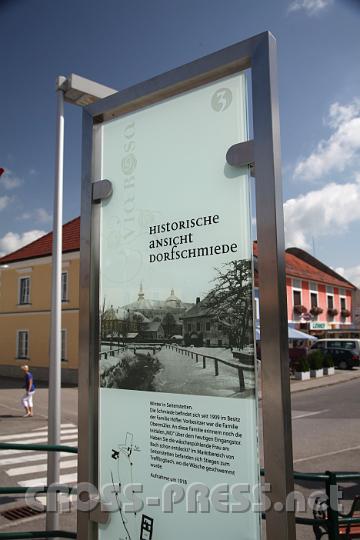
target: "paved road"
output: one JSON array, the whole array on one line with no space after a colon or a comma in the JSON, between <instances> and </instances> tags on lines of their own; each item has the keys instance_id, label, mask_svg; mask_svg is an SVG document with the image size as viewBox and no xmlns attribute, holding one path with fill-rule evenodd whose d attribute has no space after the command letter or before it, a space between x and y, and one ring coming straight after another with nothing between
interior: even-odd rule
<instances>
[{"instance_id":1,"label":"paved road","mask_svg":"<svg viewBox=\"0 0 360 540\"><path fill-rule=\"evenodd\" d=\"M292 394L293 441L294 455L294 468L299 471L318 472L328 470L360 470L360 416L359 401L360 379L336 385ZM47 415L47 389L38 388L35 403L35 417L31 419L22 417L23 412L18 404L22 391L18 388L16 383L2 380L0 391L0 432L2 438L15 433L31 439L36 431L40 431L44 437ZM67 388L62 391L63 404L62 409L62 423L65 437L74 435L65 431L74 429L72 426L77 424L77 389ZM6 474L4 470L27 466L33 466L32 463L14 463L10 468L9 464L0 465L0 484L13 485L15 480L26 481L34 477L34 473L25 472L21 477L14 472L13 476ZM360 493L360 486L354 484L345 486L344 499L350 501L356 493ZM310 528L298 528L298 539L313 538ZM39 518L31 518L30 522L20 527L35 529L41 527ZM299 487L307 494L312 489L323 487L319 485L307 486L303 485ZM74 516L65 518L65 525L72 529ZM19 456L0 456L0 459L12 459ZM1 508L5 508L4 503L13 501L3 498ZM4 518L0 518L0 530L4 523ZM63 441L73 444L75 439ZM39 471L35 471L39 478ZM18 524L15 529L20 529Z\"/></svg>"},{"instance_id":2,"label":"paved road","mask_svg":"<svg viewBox=\"0 0 360 540\"><path fill-rule=\"evenodd\" d=\"M328 470L349 471L360 471L360 413L359 402L360 380L358 379L353 381L313 390L292 394L293 441L294 461L294 467L296 471L319 472ZM344 504L346 509L356 494L360 493L360 485L354 482L342 485ZM323 488L323 484L315 484L311 485L303 483L295 486L308 495L314 490ZM298 527L297 535L299 540L315 537L309 527Z\"/></svg>"},{"instance_id":3,"label":"paved road","mask_svg":"<svg viewBox=\"0 0 360 540\"><path fill-rule=\"evenodd\" d=\"M34 418L23 418L24 411L20 404L20 399L23 394L20 381L0 379L0 441L12 443L47 443L47 427L48 393L46 388L38 388L34 398ZM0 453L0 485L7 486L31 486L44 484L46 476L46 454L37 452L24 452L13 450L5 450ZM62 393L62 443L71 446L77 446L77 390L73 388L63 388ZM12 531L27 530L42 530L44 526L44 516L40 515L13 522L4 517L1 513L7 509L25 506L23 497L0 496L0 530ZM62 480L69 483L76 482L77 456L73 454L62 454L61 459L61 470ZM61 516L61 527L70 530L74 530L76 519L75 513L71 512ZM43 503L45 499L40 499Z\"/></svg>"}]
</instances>

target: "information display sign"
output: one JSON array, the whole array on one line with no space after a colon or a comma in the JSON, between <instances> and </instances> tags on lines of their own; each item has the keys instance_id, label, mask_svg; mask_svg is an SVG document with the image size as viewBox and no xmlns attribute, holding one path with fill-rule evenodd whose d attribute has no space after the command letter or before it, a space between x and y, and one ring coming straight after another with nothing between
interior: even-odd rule
<instances>
[{"instance_id":1,"label":"information display sign","mask_svg":"<svg viewBox=\"0 0 360 540\"><path fill-rule=\"evenodd\" d=\"M239 72L105 122L102 128L101 177L112 181L113 195L102 203L100 245L100 348L99 486L108 486L115 504L107 524L99 526L99 538L175 540L190 538L253 540L259 539L259 466L256 388L257 384L253 315L253 278L249 176L246 169L230 167L226 161L226 153L232 145L248 139L246 76Z\"/></svg>"}]
</instances>

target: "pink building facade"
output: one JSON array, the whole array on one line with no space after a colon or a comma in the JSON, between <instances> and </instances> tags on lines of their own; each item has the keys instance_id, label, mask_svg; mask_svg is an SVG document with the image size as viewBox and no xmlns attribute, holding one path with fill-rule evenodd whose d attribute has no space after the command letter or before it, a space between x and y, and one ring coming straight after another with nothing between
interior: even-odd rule
<instances>
[{"instance_id":1,"label":"pink building facade","mask_svg":"<svg viewBox=\"0 0 360 540\"><path fill-rule=\"evenodd\" d=\"M354 285L321 262L302 250L294 248L289 248L286 253L286 279L288 314L288 322L298 328L315 334L327 330L339 330L353 327L353 300L356 289Z\"/></svg>"}]
</instances>

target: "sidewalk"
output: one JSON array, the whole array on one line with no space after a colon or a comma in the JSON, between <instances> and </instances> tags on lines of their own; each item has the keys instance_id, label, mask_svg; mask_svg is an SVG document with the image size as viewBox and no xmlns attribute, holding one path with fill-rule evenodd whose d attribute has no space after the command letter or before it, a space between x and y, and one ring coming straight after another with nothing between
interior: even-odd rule
<instances>
[{"instance_id":1,"label":"sidewalk","mask_svg":"<svg viewBox=\"0 0 360 540\"><path fill-rule=\"evenodd\" d=\"M316 388L324 387L329 386L336 384L343 383L356 379L360 379L360 368L356 367L351 370L335 370L335 375L325 376L315 379L315 378L305 381L298 381L292 378L290 379L291 387L291 392L299 392Z\"/></svg>"}]
</instances>

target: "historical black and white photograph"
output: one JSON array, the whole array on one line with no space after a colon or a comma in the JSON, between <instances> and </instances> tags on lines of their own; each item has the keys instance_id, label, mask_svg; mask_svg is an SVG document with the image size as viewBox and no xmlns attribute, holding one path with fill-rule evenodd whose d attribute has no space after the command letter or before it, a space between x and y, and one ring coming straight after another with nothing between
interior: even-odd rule
<instances>
[{"instance_id":1,"label":"historical black and white photograph","mask_svg":"<svg viewBox=\"0 0 360 540\"><path fill-rule=\"evenodd\" d=\"M213 270L213 279L203 286L206 292L192 298L177 295L176 282L163 299L153 299L146 289L154 290L154 284L148 284L145 279L139 282L137 295L132 302L124 305L116 305L111 298L104 297L101 308L101 330L100 383L102 387L173 393L230 397L250 397L254 395L255 378L254 369L254 339L252 297L252 268L250 259L228 261ZM187 291L182 282L181 291Z\"/></svg>"}]
</instances>

